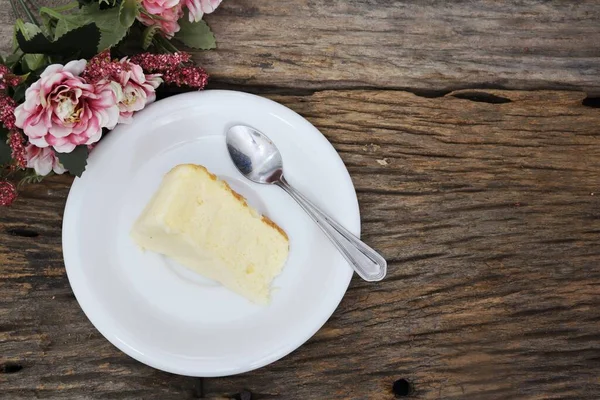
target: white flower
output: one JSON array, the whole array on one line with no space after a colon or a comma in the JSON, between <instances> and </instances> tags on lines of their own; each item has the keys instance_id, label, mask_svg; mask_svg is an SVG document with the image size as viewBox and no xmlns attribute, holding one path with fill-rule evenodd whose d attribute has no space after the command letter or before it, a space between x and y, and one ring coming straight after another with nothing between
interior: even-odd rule
<instances>
[{"instance_id":1,"label":"white flower","mask_svg":"<svg viewBox=\"0 0 600 400\"><path fill-rule=\"evenodd\" d=\"M44 176L48 175L52 170L57 174L62 174L66 171L58 159L53 149L49 147L41 148L29 143L25 150L26 152L27 168L33 168L38 175Z\"/></svg>"},{"instance_id":2,"label":"white flower","mask_svg":"<svg viewBox=\"0 0 600 400\"><path fill-rule=\"evenodd\" d=\"M197 22L201 20L204 14L208 14L213 12L220 4L222 0L182 0L184 7L187 7L189 11L189 18L190 22Z\"/></svg>"}]
</instances>

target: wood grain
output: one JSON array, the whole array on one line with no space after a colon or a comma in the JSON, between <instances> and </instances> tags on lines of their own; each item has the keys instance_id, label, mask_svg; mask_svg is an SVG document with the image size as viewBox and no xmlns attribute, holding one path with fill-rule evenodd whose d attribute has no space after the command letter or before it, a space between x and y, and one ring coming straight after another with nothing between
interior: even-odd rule
<instances>
[{"instance_id":1,"label":"wood grain","mask_svg":"<svg viewBox=\"0 0 600 400\"><path fill-rule=\"evenodd\" d=\"M445 2L437 0L405 1L377 0L229 0L223 2L218 11L205 17L217 35L218 50L197 53L196 59L208 69L215 83L226 86L245 85L300 89L367 88L407 89L432 93L445 93L451 90L478 87L518 89L575 89L600 97L600 3L596 0L581 0L576 2L537 0L466 0ZM0 48L9 49L11 40L13 16L7 0L0 0ZM60 0L44 0L44 4L60 2Z\"/></svg>"},{"instance_id":2,"label":"wood grain","mask_svg":"<svg viewBox=\"0 0 600 400\"><path fill-rule=\"evenodd\" d=\"M475 87L487 87L517 89L578 89L596 96L600 95L600 47L594 44L600 43L600 3L594 0L573 2L534 0L521 1L467 0L444 2L433 0L416 1L364 0L242 0L226 2L206 19L217 33L218 51L198 53L197 58L212 73L213 79L223 83L298 88L394 88L440 92Z\"/></svg>"},{"instance_id":3,"label":"wood grain","mask_svg":"<svg viewBox=\"0 0 600 400\"><path fill-rule=\"evenodd\" d=\"M426 98L402 91L354 91L322 91L309 95L270 95L311 120L334 145L349 169L360 199L364 240L382 252L390 263L388 279L376 285L354 280L342 303L328 323L307 343L283 360L254 372L227 378L199 380L166 374L137 363L115 349L91 326L74 299L64 272L60 243L61 216L71 179L57 176L36 187L28 186L11 209L0 208L0 373L0 399L46 398L167 399L218 398L248 398L251 391L254 399L393 399L392 383L400 377L414 385L413 399L595 399L600 391L600 144L598 109L581 105L585 94L576 92L458 91L439 98Z\"/></svg>"}]
</instances>

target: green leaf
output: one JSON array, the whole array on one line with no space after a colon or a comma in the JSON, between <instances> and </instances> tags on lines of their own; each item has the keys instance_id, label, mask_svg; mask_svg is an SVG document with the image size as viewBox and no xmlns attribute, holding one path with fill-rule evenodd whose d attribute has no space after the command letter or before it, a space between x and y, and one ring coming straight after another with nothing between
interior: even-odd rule
<instances>
[{"instance_id":1,"label":"green leaf","mask_svg":"<svg viewBox=\"0 0 600 400\"><path fill-rule=\"evenodd\" d=\"M84 15L88 15L100 29L101 37L98 47L98 53L119 43L124 38L128 31L128 27L124 27L119 21L119 8L115 7L101 11L98 4L94 4L83 8Z\"/></svg>"},{"instance_id":2,"label":"green leaf","mask_svg":"<svg viewBox=\"0 0 600 400\"><path fill-rule=\"evenodd\" d=\"M158 25L153 25L145 28L142 34L142 46L143 50L147 50L150 46L154 37L159 30L160 30L160 26Z\"/></svg>"},{"instance_id":3,"label":"green leaf","mask_svg":"<svg viewBox=\"0 0 600 400\"><path fill-rule=\"evenodd\" d=\"M106 9L100 9L98 2L90 5L82 7L79 13L66 15L61 14L58 20L55 32L55 39L58 39L67 33L73 30L88 24L95 24L98 28L100 32L100 39L96 51L100 52L120 42L126 34L129 27L123 27L119 21L119 8L115 7Z\"/></svg>"},{"instance_id":4,"label":"green leaf","mask_svg":"<svg viewBox=\"0 0 600 400\"><path fill-rule=\"evenodd\" d=\"M45 56L42 54L27 54L23 56L23 60L26 66L29 71L35 71L45 65Z\"/></svg>"},{"instance_id":5,"label":"green leaf","mask_svg":"<svg viewBox=\"0 0 600 400\"><path fill-rule=\"evenodd\" d=\"M16 51L16 52L7 56L5 61L5 65L12 69L13 68L15 64L19 62L23 56L23 52L19 50Z\"/></svg>"},{"instance_id":6,"label":"green leaf","mask_svg":"<svg viewBox=\"0 0 600 400\"><path fill-rule=\"evenodd\" d=\"M215 48L216 44L215 37L210 28L204 21L194 22L190 22L187 15L179 20L180 27L181 27L180 31L175 34L175 38L187 46L193 48L207 50Z\"/></svg>"},{"instance_id":7,"label":"green leaf","mask_svg":"<svg viewBox=\"0 0 600 400\"><path fill-rule=\"evenodd\" d=\"M100 9L98 2L82 7L79 13L70 15L62 15L57 24L55 36L56 40L68 32L88 24L95 24L98 28L100 32L100 39L96 51L100 52L119 43L126 36L129 26L121 26L119 15L120 9L116 7L105 9Z\"/></svg>"},{"instance_id":8,"label":"green leaf","mask_svg":"<svg viewBox=\"0 0 600 400\"><path fill-rule=\"evenodd\" d=\"M25 82L15 88L13 96L12 96L14 100L18 103L23 102L25 98L25 93L28 86Z\"/></svg>"},{"instance_id":9,"label":"green leaf","mask_svg":"<svg viewBox=\"0 0 600 400\"><path fill-rule=\"evenodd\" d=\"M31 73L32 72L26 72L28 73L23 73L25 74L18 75L21 81L21 82L25 82L29 77Z\"/></svg>"},{"instance_id":10,"label":"green leaf","mask_svg":"<svg viewBox=\"0 0 600 400\"><path fill-rule=\"evenodd\" d=\"M88 21L96 24L101 33L100 43L98 45L98 53L118 43L123 39L127 32L128 28L121 25L119 21L119 8L115 7L107 9L100 9L98 2L91 5L83 7L81 11L82 18L86 18Z\"/></svg>"},{"instance_id":11,"label":"green leaf","mask_svg":"<svg viewBox=\"0 0 600 400\"><path fill-rule=\"evenodd\" d=\"M36 25L31 23L24 23L21 19L17 19L16 23L15 24L16 30L20 31L27 40L29 40L36 35L40 33L41 33L41 29Z\"/></svg>"},{"instance_id":12,"label":"green leaf","mask_svg":"<svg viewBox=\"0 0 600 400\"><path fill-rule=\"evenodd\" d=\"M89 153L87 146L83 145L81 146L77 146L72 152L68 153L56 153L57 156L62 165L68 170L71 175L75 175L80 177L85 170L87 163L87 158Z\"/></svg>"},{"instance_id":13,"label":"green leaf","mask_svg":"<svg viewBox=\"0 0 600 400\"><path fill-rule=\"evenodd\" d=\"M47 17L53 19L59 20L64 17L63 16L60 12L52 8L46 7L41 7L39 10L40 16L41 14L44 18Z\"/></svg>"},{"instance_id":14,"label":"green leaf","mask_svg":"<svg viewBox=\"0 0 600 400\"><path fill-rule=\"evenodd\" d=\"M21 30L17 31L17 40L22 51L26 53L34 54L57 55L66 57L75 55L86 58L90 58L97 54L98 44L100 37L100 32L98 28L95 24L87 24L66 33L55 41L48 40L42 33L38 33L29 40L24 37Z\"/></svg>"},{"instance_id":15,"label":"green leaf","mask_svg":"<svg viewBox=\"0 0 600 400\"><path fill-rule=\"evenodd\" d=\"M74 17L69 17L60 19L57 23L55 31L55 40L57 40L68 32L81 27L92 22L87 22L84 19L77 16L72 16Z\"/></svg>"},{"instance_id":16,"label":"green leaf","mask_svg":"<svg viewBox=\"0 0 600 400\"><path fill-rule=\"evenodd\" d=\"M18 61L23 60L22 66L27 70L33 71L41 67L45 57L41 54L28 54L24 55L19 50L18 52L19 46L17 39L17 32L20 32L26 40L30 40L35 36L42 33L40 27L31 23L24 23L22 20L18 19L15 25L13 44L13 54L17 54L21 53L18 57L15 57L15 62L10 61L14 65Z\"/></svg>"},{"instance_id":17,"label":"green leaf","mask_svg":"<svg viewBox=\"0 0 600 400\"><path fill-rule=\"evenodd\" d=\"M18 184L18 188L20 188L25 185L28 184L41 183L46 176L39 175L32 169L28 169L24 177L20 180ZM53 174L52 170L47 176L49 176Z\"/></svg>"},{"instance_id":18,"label":"green leaf","mask_svg":"<svg viewBox=\"0 0 600 400\"><path fill-rule=\"evenodd\" d=\"M94 22L92 21L88 21L88 19L81 16L80 13L72 14L63 14L54 9L46 7L42 7L40 10L40 14L44 17L48 17L53 20L57 20L54 35L54 40L58 39L70 31L81 27L85 25Z\"/></svg>"},{"instance_id":19,"label":"green leaf","mask_svg":"<svg viewBox=\"0 0 600 400\"><path fill-rule=\"evenodd\" d=\"M7 164L12 160L12 156L11 149L7 142L8 130L3 127L0 127L0 165Z\"/></svg>"},{"instance_id":20,"label":"green leaf","mask_svg":"<svg viewBox=\"0 0 600 400\"><path fill-rule=\"evenodd\" d=\"M140 12L140 5L138 0L123 0L120 6L119 17L120 23L123 27L128 28L134 23L135 19L139 16Z\"/></svg>"},{"instance_id":21,"label":"green leaf","mask_svg":"<svg viewBox=\"0 0 600 400\"><path fill-rule=\"evenodd\" d=\"M68 11L73 9L75 8L79 8L79 3L76 1L71 1L73 2L69 3L59 6L53 7L52 10L56 12L63 13L64 11Z\"/></svg>"}]
</instances>

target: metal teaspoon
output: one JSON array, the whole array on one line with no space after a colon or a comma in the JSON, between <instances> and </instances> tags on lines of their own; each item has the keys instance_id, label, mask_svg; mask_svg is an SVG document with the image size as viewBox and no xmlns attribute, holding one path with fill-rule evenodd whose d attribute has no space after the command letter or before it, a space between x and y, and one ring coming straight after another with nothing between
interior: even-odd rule
<instances>
[{"instance_id":1,"label":"metal teaspoon","mask_svg":"<svg viewBox=\"0 0 600 400\"><path fill-rule=\"evenodd\" d=\"M229 129L226 135L227 148L234 164L245 177L254 182L264 184L275 184L288 193L308 214L323 231L361 278L367 281L380 281L385 277L387 268L387 261L379 254L322 211L288 183L283 174L283 163L281 155L277 148L266 135L250 127L242 125L237 125Z\"/></svg>"}]
</instances>

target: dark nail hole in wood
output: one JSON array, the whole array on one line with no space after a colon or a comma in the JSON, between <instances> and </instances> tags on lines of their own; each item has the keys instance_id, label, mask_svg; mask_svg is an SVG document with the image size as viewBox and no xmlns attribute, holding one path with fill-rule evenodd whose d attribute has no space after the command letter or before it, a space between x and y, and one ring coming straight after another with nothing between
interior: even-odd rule
<instances>
[{"instance_id":1,"label":"dark nail hole in wood","mask_svg":"<svg viewBox=\"0 0 600 400\"><path fill-rule=\"evenodd\" d=\"M402 397L404 397L410 395L413 391L413 389L411 383L405 379L399 379L394 382L393 387L393 392L397 398Z\"/></svg>"},{"instance_id":2,"label":"dark nail hole in wood","mask_svg":"<svg viewBox=\"0 0 600 400\"><path fill-rule=\"evenodd\" d=\"M234 397L237 400L252 400L253 398L252 394L250 391L244 390Z\"/></svg>"},{"instance_id":3,"label":"dark nail hole in wood","mask_svg":"<svg viewBox=\"0 0 600 400\"><path fill-rule=\"evenodd\" d=\"M33 238L39 236L38 232L32 230L16 228L17 229L10 229L6 231L11 235L16 236Z\"/></svg>"},{"instance_id":4,"label":"dark nail hole in wood","mask_svg":"<svg viewBox=\"0 0 600 400\"><path fill-rule=\"evenodd\" d=\"M582 102L582 105L585 106L593 108L600 108L600 97L591 97L587 96Z\"/></svg>"},{"instance_id":5,"label":"dark nail hole in wood","mask_svg":"<svg viewBox=\"0 0 600 400\"><path fill-rule=\"evenodd\" d=\"M476 102L481 102L493 104L500 104L509 103L512 101L507 98L483 92L478 92L475 91L471 92L462 92L451 95L456 98L469 100Z\"/></svg>"},{"instance_id":6,"label":"dark nail hole in wood","mask_svg":"<svg viewBox=\"0 0 600 400\"><path fill-rule=\"evenodd\" d=\"M23 368L23 366L19 364L13 363L6 363L1 365L0 366L0 373L12 374L21 371Z\"/></svg>"}]
</instances>

